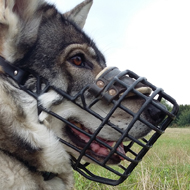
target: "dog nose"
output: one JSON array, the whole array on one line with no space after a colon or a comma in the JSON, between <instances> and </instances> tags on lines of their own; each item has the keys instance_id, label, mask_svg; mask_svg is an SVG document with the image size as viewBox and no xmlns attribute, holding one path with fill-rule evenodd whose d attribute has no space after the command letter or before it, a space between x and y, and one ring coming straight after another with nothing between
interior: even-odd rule
<instances>
[{"instance_id":1,"label":"dog nose","mask_svg":"<svg viewBox=\"0 0 190 190\"><path fill-rule=\"evenodd\" d=\"M154 122L159 123L165 118L166 114L161 110L152 105L149 105L148 109L147 110L148 113L151 118ZM167 109L164 105L159 103L159 104L163 109L167 110Z\"/></svg>"}]
</instances>

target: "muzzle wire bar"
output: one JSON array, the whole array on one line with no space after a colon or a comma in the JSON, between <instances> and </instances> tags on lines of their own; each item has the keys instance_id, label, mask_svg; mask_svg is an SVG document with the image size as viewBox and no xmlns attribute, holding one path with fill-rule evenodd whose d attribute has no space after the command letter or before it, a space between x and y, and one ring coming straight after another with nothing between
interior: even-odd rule
<instances>
[{"instance_id":1,"label":"muzzle wire bar","mask_svg":"<svg viewBox=\"0 0 190 190\"><path fill-rule=\"evenodd\" d=\"M111 155L115 152L121 156L120 152L115 151L118 146L123 140L132 127L136 120L139 120L143 122L156 132L155 133L148 141L144 137L143 140L146 144L146 145L142 143L140 141L129 135L127 136L131 139L131 143L127 146L127 151L132 153L136 158L133 160L129 159L127 159L131 161L131 163L127 168L122 175L117 174L119 176L121 176L119 180L110 180L103 178L99 178L98 176L95 176L87 172L90 176L88 176L82 172L78 167L77 171L79 171L83 175L89 179L102 183L102 179L103 179L103 183L105 183L111 185L117 185L125 180L136 166L142 159L144 156L164 131L174 118L178 111L178 106L174 99L173 99L165 93L164 93L162 89L157 88L148 82L144 79L139 79L136 83L137 84L141 81L143 80L144 84L152 88L154 91L152 95L148 97L142 94L135 90L135 84L130 88L126 87L127 90L125 92L122 96L120 100L113 100L112 103L114 102L114 106L113 108L107 116L108 118L104 119L108 124L108 120L118 106L120 107L128 113L133 115L133 119L131 122L131 126L128 127L128 131L125 132L117 142L114 149L110 152L109 156L106 158L102 164L102 166L111 171L111 169L105 166L106 162L110 159ZM165 113L168 117L159 127L155 126L140 118L140 115L143 111L150 103ZM132 90L132 88L134 93L146 99L146 102L138 113L134 114L133 114L125 108L120 105L125 96ZM158 93L159 95L159 102L163 98L170 102L173 106L173 108L172 112L170 112L166 110L153 101L153 100ZM141 151L139 153L135 153L131 148L134 144L135 143L143 147ZM86 173L86 166L85 168L80 165L81 169L85 171ZM113 79L116 79L118 84L120 80L116 77ZM110 87L114 82L113 80L111 84L110 82ZM94 104L95 103L99 100L94 100ZM120 84L125 85L121 81ZM83 155L80 155L80 160L82 156ZM115 174L117 173L116 172L112 170ZM106 90L110 88L108 86ZM131 71L126 71L126 73ZM138 78L138 76L135 77ZM77 161L76 164L78 164ZM93 140L95 139L94 137ZM126 167L121 167L124 168Z\"/></svg>"},{"instance_id":2,"label":"muzzle wire bar","mask_svg":"<svg viewBox=\"0 0 190 190\"><path fill-rule=\"evenodd\" d=\"M168 95L160 88L156 87L150 83L144 78L139 76L128 70L126 70L113 78L108 84L104 90L100 93L89 103L86 102L85 97L85 92L94 92L90 88L92 86L85 86L79 93L74 96L71 96L62 90L48 84L43 91L43 93L47 92L52 89L62 96L66 99L72 102L101 121L101 123L93 134L89 134L55 113L42 107L42 105L39 105L40 110L42 110L53 116L75 129L82 133L90 138L86 146L81 149L72 144L67 142L62 139L58 140L78 152L79 154L78 158L74 158L72 155L72 163L73 169L77 171L82 175L88 179L94 181L110 185L115 186L121 183L128 178L128 177L134 169L157 140L165 130L175 117L178 111L178 106L175 100ZM140 117L144 111L150 104L162 111L165 115L165 117L159 126L152 124L146 120ZM118 108L122 109L122 110L131 115L133 119L130 122L127 129L123 131L110 121L110 118L113 114ZM155 133L149 139L143 138L143 140L138 139L130 135L129 133L133 126L138 120L148 126ZM97 137L106 124L121 134L119 138L114 147L111 147ZM88 154L88 150L92 142L96 141L110 150L108 156L101 162L95 158ZM123 105L122 104L123 101L131 91L135 96L143 98L145 102L142 106L137 113L135 113ZM99 176L91 172L88 168L91 165L88 163L82 164L81 161L86 157L115 175L116 179L107 178L103 176ZM113 104L112 108L105 118L97 113L92 109L94 105L106 98L108 98L108 102ZM120 85L125 89L120 96L112 98L104 95L114 84ZM125 164L121 163L117 166L121 171L110 166L106 164L111 158L115 154L122 157L128 163L126 167ZM149 87L153 90L152 94L148 96L140 92L135 88L139 83L143 83L145 85ZM126 155L121 154L117 149L126 137L131 140L129 142L125 147ZM171 112L167 110L157 103L163 99L167 100L173 107ZM134 83L129 85L124 82L119 78L128 75L134 79ZM22 86L27 92L35 97L39 97L33 94L34 92L29 91ZM137 146L142 148L137 152L132 148ZM133 154L133 158L126 156L129 152L132 156ZM40 84L37 91L40 95ZM158 100L153 100L158 95Z\"/></svg>"},{"instance_id":3,"label":"muzzle wire bar","mask_svg":"<svg viewBox=\"0 0 190 190\"><path fill-rule=\"evenodd\" d=\"M71 156L71 161L73 169L77 171L82 175L88 179L94 181L114 186L118 185L128 178L128 177L145 155L177 115L179 107L175 100L161 89L153 85L144 78L139 76L130 70L126 70L121 72L116 68L107 69L97 80L101 80L105 85L104 87L100 87L96 84L90 84L86 86L79 92L73 96L62 90L57 88L49 83L48 80L29 70L25 71L19 68L14 67L0 57L0 64L7 75L15 81L21 89L36 99L39 113L45 112L61 121L65 125L70 127L70 130L74 129L89 138L89 140L83 148L80 147L59 137L59 141L77 152L78 156ZM43 107L39 102L39 97L43 94L49 92L51 89L61 96L63 101L66 100L71 102L98 120L100 123L94 132L90 133L78 127L67 119L56 113ZM111 118L118 109L122 110L126 115L130 115L131 119L126 129L119 128L118 125L113 122ZM120 136L113 147L112 147L99 137L101 132L106 125L108 127ZM136 122L143 123L152 132L145 137L139 139L132 135L130 132ZM93 156L89 153L90 147L93 142L98 143L100 147L108 148L109 152L102 161L98 158ZM142 117L142 113L146 112L152 106L164 115L159 121L160 122L153 123ZM136 113L122 103L129 97L130 99L132 93L132 98L139 98L145 101ZM90 170L91 164L81 162L87 158L101 167L106 170L105 175L109 171L114 177L102 176L91 171ZM93 107L102 102L112 106L109 112L104 116L96 112ZM29 89L25 83L28 79L31 74L36 80L36 89ZM148 88L152 90L151 94L143 93L137 89L142 87ZM167 110L163 105L162 100L167 101L172 106L172 110ZM118 166L112 166L107 163L114 158L114 159L118 160ZM86 94L91 94L91 100L90 102L86 100ZM117 94L111 95L108 93L111 88ZM118 150L122 144L125 154ZM18 75L15 77L13 73L16 68ZM124 142L127 138L128 142Z\"/></svg>"}]
</instances>

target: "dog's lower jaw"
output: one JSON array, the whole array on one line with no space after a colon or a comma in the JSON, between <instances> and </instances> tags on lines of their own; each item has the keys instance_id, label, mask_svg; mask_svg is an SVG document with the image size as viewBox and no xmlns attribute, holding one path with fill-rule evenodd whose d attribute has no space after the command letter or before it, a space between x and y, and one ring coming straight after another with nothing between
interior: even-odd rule
<instances>
[{"instance_id":1,"label":"dog's lower jaw","mask_svg":"<svg viewBox=\"0 0 190 190\"><path fill-rule=\"evenodd\" d=\"M87 154L100 162L104 160L109 154L110 153L110 149L109 149L102 144L97 141L98 140L93 140L90 144L90 145L86 151L86 155ZM71 143L79 149L82 150L88 143L90 139L89 137L84 134L80 132L75 129L73 129L69 126L66 126L66 133L70 139ZM108 162L109 165L114 165L119 163L124 159L120 156L115 154L113 155L112 155ZM108 141L98 137L95 138L103 142L111 147L114 147L116 143L117 142L112 141ZM125 155L124 149L123 147L123 143L121 143L117 150L118 151L123 154ZM74 121L69 121L73 124L80 128L80 126L83 127L81 124ZM88 134L92 134L86 128L85 130ZM87 157L85 157L84 160L89 161ZM76 157L76 155L72 155L75 157ZM92 162L91 160L90 162Z\"/></svg>"}]
</instances>

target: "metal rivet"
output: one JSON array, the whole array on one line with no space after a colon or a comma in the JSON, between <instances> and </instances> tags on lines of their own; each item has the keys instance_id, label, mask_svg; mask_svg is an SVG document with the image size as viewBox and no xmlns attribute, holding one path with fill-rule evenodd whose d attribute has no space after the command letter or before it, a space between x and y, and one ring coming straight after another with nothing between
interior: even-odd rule
<instances>
[{"instance_id":1,"label":"metal rivet","mask_svg":"<svg viewBox=\"0 0 190 190\"><path fill-rule=\"evenodd\" d=\"M111 96L115 96L117 93L115 89L111 89L110 88L109 93Z\"/></svg>"},{"instance_id":2,"label":"metal rivet","mask_svg":"<svg viewBox=\"0 0 190 190\"><path fill-rule=\"evenodd\" d=\"M99 88L103 88L105 85L103 81L97 81L97 83L96 83Z\"/></svg>"},{"instance_id":3,"label":"metal rivet","mask_svg":"<svg viewBox=\"0 0 190 190\"><path fill-rule=\"evenodd\" d=\"M18 71L16 69L14 72L15 77L18 73Z\"/></svg>"}]
</instances>

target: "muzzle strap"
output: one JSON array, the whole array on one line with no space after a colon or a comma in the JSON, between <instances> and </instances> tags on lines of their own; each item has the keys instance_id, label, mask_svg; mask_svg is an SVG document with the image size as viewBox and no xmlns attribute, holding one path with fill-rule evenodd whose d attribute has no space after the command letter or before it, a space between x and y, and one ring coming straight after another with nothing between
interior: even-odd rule
<instances>
[{"instance_id":1,"label":"muzzle strap","mask_svg":"<svg viewBox=\"0 0 190 190\"><path fill-rule=\"evenodd\" d=\"M10 77L19 84L24 85L22 84L26 84L25 83L28 78L29 74L28 72L21 69L13 65L12 65L2 57L0 55L0 65L2 68L4 73Z\"/></svg>"},{"instance_id":2,"label":"muzzle strap","mask_svg":"<svg viewBox=\"0 0 190 190\"><path fill-rule=\"evenodd\" d=\"M126 92L126 86L129 88L133 87L134 89L147 88L146 85L142 84L142 83L137 81L132 78L135 76L127 76L116 67L107 67L97 75L96 80L96 84L92 84L89 89L89 91L97 97L98 96L101 94L104 99L108 102L110 102L114 99L120 96L125 90ZM150 94L151 90L149 87L147 94ZM125 85L122 85L121 83L122 81Z\"/></svg>"}]
</instances>

